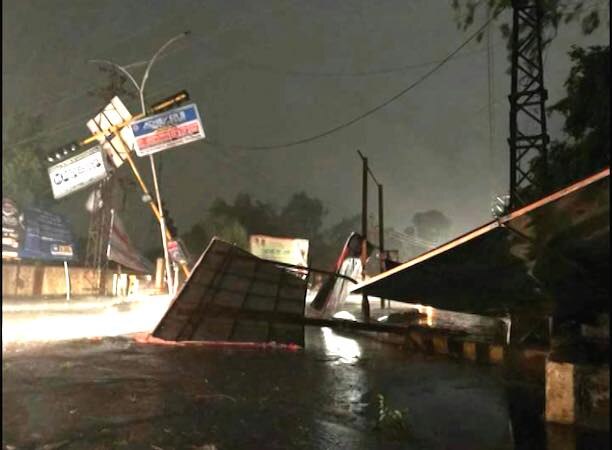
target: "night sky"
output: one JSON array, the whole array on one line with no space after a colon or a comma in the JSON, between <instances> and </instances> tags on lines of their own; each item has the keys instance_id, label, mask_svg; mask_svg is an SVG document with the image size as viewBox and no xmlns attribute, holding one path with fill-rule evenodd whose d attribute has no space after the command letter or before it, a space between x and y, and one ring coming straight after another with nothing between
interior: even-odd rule
<instances>
[{"instance_id":1,"label":"night sky","mask_svg":"<svg viewBox=\"0 0 612 450\"><path fill-rule=\"evenodd\" d=\"M215 142L253 146L281 144L315 135L362 114L405 88L461 44L486 18L478 17L472 30L458 31L449 1L414 0L342 1L169 1L3 0L3 118L20 111L32 115L42 113L43 118L36 136L49 150L88 135L85 124L104 104L87 93L103 85L104 77L86 60L105 57L123 65L147 59L170 37L189 29L193 36L178 42L156 63L147 86L146 97L151 103L185 88L199 108L207 135ZM378 179L385 185L386 224L403 231L415 212L437 208L451 219L453 236L489 220L491 198L508 190L508 96L510 85L505 45L496 23L491 39L494 62L494 149L489 149L486 39L469 43L455 58L410 92L373 115L326 137L305 144L273 150L244 150L221 148L200 142L161 153L161 192L180 231L187 231L217 196L232 200L238 192L248 192L258 199L282 205L291 194L302 190L322 200L329 211L326 224L360 212L360 161L355 150L365 152ZM609 44L609 28L604 25L588 38L582 36L578 25L564 26L545 55L546 86L551 104L564 95L563 83L570 67L567 52L571 45ZM159 236L153 217L136 194L129 195L124 219L136 245L149 247ZM84 235L88 218L83 207L87 193L79 193L61 201L60 210L69 215L78 233ZM552 117L549 129L552 139L561 137L559 119ZM125 101L132 113L139 111L137 101ZM143 172L149 175L148 161L139 161ZM374 189L369 203L376 209Z\"/></svg>"}]
</instances>

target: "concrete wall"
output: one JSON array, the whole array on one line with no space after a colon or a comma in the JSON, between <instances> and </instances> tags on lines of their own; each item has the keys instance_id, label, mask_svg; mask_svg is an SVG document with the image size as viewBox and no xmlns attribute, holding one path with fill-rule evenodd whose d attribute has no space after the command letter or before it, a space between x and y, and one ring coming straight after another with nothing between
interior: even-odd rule
<instances>
[{"instance_id":1,"label":"concrete wall","mask_svg":"<svg viewBox=\"0 0 612 450\"><path fill-rule=\"evenodd\" d=\"M609 430L609 365L599 366L581 365L570 362L556 361L548 359L546 363L546 421L567 425L580 425L588 428Z\"/></svg>"},{"instance_id":2,"label":"concrete wall","mask_svg":"<svg viewBox=\"0 0 612 450\"><path fill-rule=\"evenodd\" d=\"M2 297L29 297L52 296L64 296L66 292L65 272L63 266L46 266L41 264L15 263L2 263ZM93 268L69 267L71 290L71 295L85 295L89 296L100 295L113 295L113 271L107 271L101 273Z\"/></svg>"}]
</instances>

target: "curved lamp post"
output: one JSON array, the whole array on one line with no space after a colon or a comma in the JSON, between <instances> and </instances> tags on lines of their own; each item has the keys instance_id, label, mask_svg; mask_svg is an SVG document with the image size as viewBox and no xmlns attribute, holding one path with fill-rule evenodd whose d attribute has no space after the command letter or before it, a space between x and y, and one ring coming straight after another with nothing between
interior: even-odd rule
<instances>
[{"instance_id":1,"label":"curved lamp post","mask_svg":"<svg viewBox=\"0 0 612 450\"><path fill-rule=\"evenodd\" d=\"M165 49L178 40L190 34L188 30L173 37L163 44L156 52L148 62L140 84L136 80L128 71L126 68L109 60L99 59L88 60L91 63L99 63L111 65L125 75L135 87L139 94L142 115L146 117L146 107L144 99L144 91L149 75L150 70L158 57ZM167 246L166 231L166 227L156 170L155 161L152 153L149 156L156 197L157 204L159 212L159 217L166 272L166 278L169 294L174 295L173 288L172 276Z\"/></svg>"}]
</instances>

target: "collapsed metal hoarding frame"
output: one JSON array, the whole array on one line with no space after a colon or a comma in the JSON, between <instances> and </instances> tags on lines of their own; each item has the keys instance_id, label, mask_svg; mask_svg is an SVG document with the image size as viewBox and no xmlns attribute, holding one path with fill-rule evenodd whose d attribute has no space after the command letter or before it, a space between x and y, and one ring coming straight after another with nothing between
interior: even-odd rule
<instances>
[{"instance_id":1,"label":"collapsed metal hoarding frame","mask_svg":"<svg viewBox=\"0 0 612 450\"><path fill-rule=\"evenodd\" d=\"M591 241L606 231L606 224L602 214L609 210L609 202L603 189L609 182L610 170L607 168L495 220L487 223L451 241L376 276L356 286L351 293L379 296L402 302L426 304L438 308L461 312L486 313L484 307L503 306L504 310L512 312L514 307L524 312L535 307L534 302L512 303L517 299L510 299L514 294L507 291L508 300L491 299L488 305L484 302L477 304L460 298L460 292L448 292L451 286L460 286L474 293L478 288L469 284L473 280L482 290L491 280L476 278L474 273L497 261L495 256L482 253L491 242L513 241L512 248L507 254L508 265L499 265L499 269L521 273L525 281L538 284L539 280L534 275L534 265L542 267L543 256L550 258L552 254L559 261L572 265L568 258L551 243L558 244L555 239L563 238L565 243L589 243L591 252L595 248ZM582 234L575 236L572 230L584 222L585 218L598 219L596 224L588 223L591 228L577 228ZM542 311L550 311L552 304L542 303ZM481 250L482 260L469 251ZM559 301L557 297L548 295L547 301ZM527 300L547 297L535 294ZM509 287L522 290L526 285ZM609 236L609 219L607 219L607 233Z\"/></svg>"},{"instance_id":2,"label":"collapsed metal hoarding frame","mask_svg":"<svg viewBox=\"0 0 612 450\"><path fill-rule=\"evenodd\" d=\"M348 276L322 270L262 259L220 239L214 238L201 256L165 314L153 332L153 337L169 341L211 341L232 343L273 342L304 347L304 327L307 325L405 333L408 328L378 324L363 323L346 320L305 317L307 277L310 273L319 273L357 283Z\"/></svg>"}]
</instances>

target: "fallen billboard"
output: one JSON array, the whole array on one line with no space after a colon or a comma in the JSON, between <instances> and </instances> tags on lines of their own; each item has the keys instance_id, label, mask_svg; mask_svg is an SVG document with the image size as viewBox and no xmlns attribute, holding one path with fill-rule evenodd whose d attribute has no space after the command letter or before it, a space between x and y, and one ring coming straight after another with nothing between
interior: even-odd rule
<instances>
[{"instance_id":1,"label":"fallen billboard","mask_svg":"<svg viewBox=\"0 0 612 450\"><path fill-rule=\"evenodd\" d=\"M363 239L361 235L353 232L346 241L339 256L334 267L334 272L344 277L336 277L328 276L318 290L312 302L310 303L308 313L313 316L320 317L331 317L341 308L349 293L349 289L352 284L347 278L358 279L362 270L362 264L360 258ZM368 257L372 250L372 246L368 244Z\"/></svg>"},{"instance_id":2,"label":"fallen billboard","mask_svg":"<svg viewBox=\"0 0 612 450\"><path fill-rule=\"evenodd\" d=\"M148 273L153 273L154 269L153 265L137 251L132 244L120 218L114 208L111 212L111 220L110 231L107 249L107 259L118 263L137 272Z\"/></svg>"},{"instance_id":3,"label":"fallen billboard","mask_svg":"<svg viewBox=\"0 0 612 450\"><path fill-rule=\"evenodd\" d=\"M198 261L170 307L154 331L152 336L169 341L273 342L284 344L304 345L304 313L307 281L289 269L272 261L264 260L220 239L214 238Z\"/></svg>"},{"instance_id":4,"label":"fallen billboard","mask_svg":"<svg viewBox=\"0 0 612 450\"><path fill-rule=\"evenodd\" d=\"M609 168L587 178L474 230L371 279L356 288L352 292L412 303L418 303L452 311L492 315L504 315L508 312L543 316L554 312L559 317L585 313L594 313L609 304Z\"/></svg>"}]
</instances>

